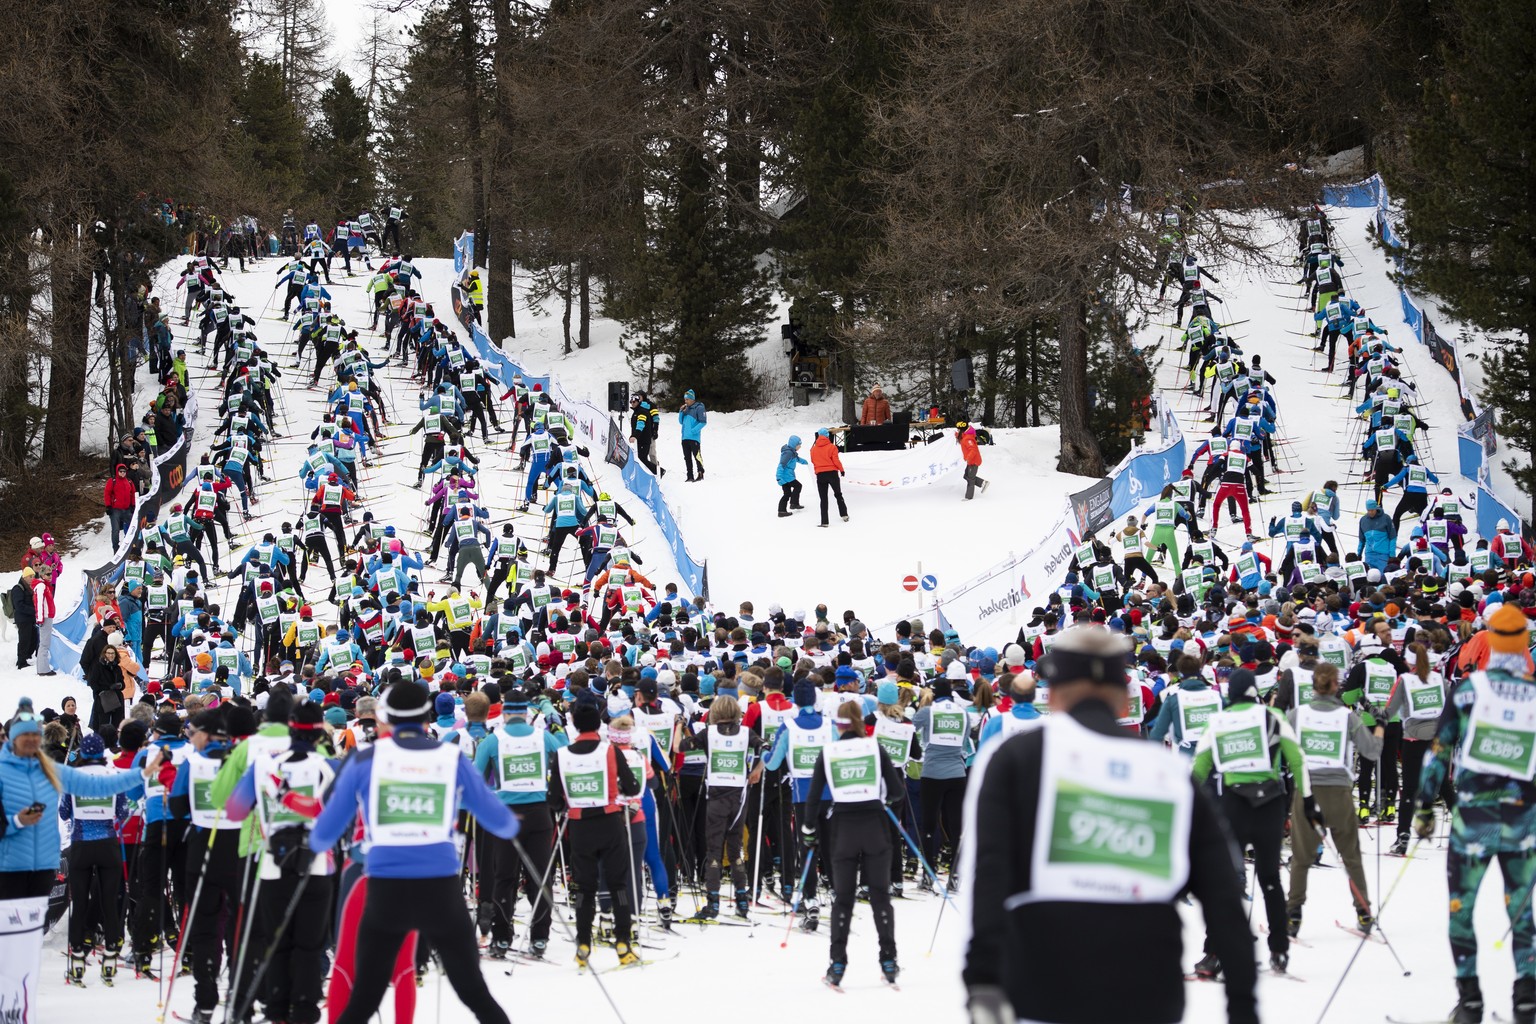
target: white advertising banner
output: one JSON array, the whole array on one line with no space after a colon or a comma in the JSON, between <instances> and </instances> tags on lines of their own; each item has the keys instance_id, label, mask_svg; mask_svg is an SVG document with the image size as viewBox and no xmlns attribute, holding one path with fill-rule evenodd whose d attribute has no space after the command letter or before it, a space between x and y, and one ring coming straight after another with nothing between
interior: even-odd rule
<instances>
[{"instance_id":1,"label":"white advertising banner","mask_svg":"<svg viewBox=\"0 0 1536 1024\"><path fill-rule=\"evenodd\" d=\"M45 918L48 902L48 897L0 901L0 1020L7 1024L36 1024L41 983L42 957Z\"/></svg>"},{"instance_id":2,"label":"white advertising banner","mask_svg":"<svg viewBox=\"0 0 1536 1024\"><path fill-rule=\"evenodd\" d=\"M1014 639L1020 627L1029 621L1031 608L1045 605L1048 595L1058 584L1070 560L1075 536L1071 531L1073 516L1069 507L1064 505L1054 525L1032 549L997 565L958 587L940 595L938 604L947 620L969 646L1000 646Z\"/></svg>"},{"instance_id":3,"label":"white advertising banner","mask_svg":"<svg viewBox=\"0 0 1536 1024\"><path fill-rule=\"evenodd\" d=\"M931 443L898 451L887 451L844 453L841 457L846 473L842 486L873 491L890 491L928 486L943 481L951 475L963 472L964 463L959 445L950 432L946 432L940 439Z\"/></svg>"}]
</instances>

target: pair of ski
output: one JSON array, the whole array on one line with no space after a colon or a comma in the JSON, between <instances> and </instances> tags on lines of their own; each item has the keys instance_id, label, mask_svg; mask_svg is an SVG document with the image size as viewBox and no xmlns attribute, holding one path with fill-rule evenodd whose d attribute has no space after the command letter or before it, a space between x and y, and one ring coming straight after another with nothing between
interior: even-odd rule
<instances>
[{"instance_id":1,"label":"pair of ski","mask_svg":"<svg viewBox=\"0 0 1536 1024\"><path fill-rule=\"evenodd\" d=\"M835 983L823 976L822 983L829 989L838 994L847 994L847 990L839 983ZM882 987L895 992L901 992L899 982L886 980L882 977Z\"/></svg>"}]
</instances>

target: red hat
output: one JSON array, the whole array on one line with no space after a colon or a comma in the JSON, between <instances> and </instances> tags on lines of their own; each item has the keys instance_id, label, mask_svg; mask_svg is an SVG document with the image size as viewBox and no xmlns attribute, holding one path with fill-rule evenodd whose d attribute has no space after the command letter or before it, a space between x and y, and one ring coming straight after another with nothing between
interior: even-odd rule
<instances>
[{"instance_id":1,"label":"red hat","mask_svg":"<svg viewBox=\"0 0 1536 1024\"><path fill-rule=\"evenodd\" d=\"M145 692L149 694L160 694L162 691L162 684L157 680L152 680L145 684Z\"/></svg>"},{"instance_id":2,"label":"red hat","mask_svg":"<svg viewBox=\"0 0 1536 1024\"><path fill-rule=\"evenodd\" d=\"M300 616L311 616L313 613L312 608L310 605L306 604L300 608Z\"/></svg>"},{"instance_id":3,"label":"red hat","mask_svg":"<svg viewBox=\"0 0 1536 1024\"><path fill-rule=\"evenodd\" d=\"M326 694L322 705L329 706L335 705L339 707L339 694L336 690Z\"/></svg>"},{"instance_id":4,"label":"red hat","mask_svg":"<svg viewBox=\"0 0 1536 1024\"><path fill-rule=\"evenodd\" d=\"M537 392L542 392L542 386L539 382L532 385L532 391Z\"/></svg>"}]
</instances>

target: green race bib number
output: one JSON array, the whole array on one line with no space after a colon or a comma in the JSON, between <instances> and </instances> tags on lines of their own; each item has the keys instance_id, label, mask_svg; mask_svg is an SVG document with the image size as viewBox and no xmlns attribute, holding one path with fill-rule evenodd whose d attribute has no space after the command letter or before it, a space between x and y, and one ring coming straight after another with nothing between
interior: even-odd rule
<instances>
[{"instance_id":1,"label":"green race bib number","mask_svg":"<svg viewBox=\"0 0 1536 1024\"><path fill-rule=\"evenodd\" d=\"M743 753L738 751L714 750L710 755L709 769L711 774L722 775L740 775L744 769L744 760Z\"/></svg>"},{"instance_id":2,"label":"green race bib number","mask_svg":"<svg viewBox=\"0 0 1536 1024\"><path fill-rule=\"evenodd\" d=\"M1304 754L1316 758L1342 762L1343 733L1335 731L1324 731L1304 729L1301 734L1301 744Z\"/></svg>"},{"instance_id":3,"label":"green race bib number","mask_svg":"<svg viewBox=\"0 0 1536 1024\"><path fill-rule=\"evenodd\" d=\"M834 790L855 786L872 785L878 781L878 759L873 756L838 758L831 773Z\"/></svg>"},{"instance_id":4,"label":"green race bib number","mask_svg":"<svg viewBox=\"0 0 1536 1024\"><path fill-rule=\"evenodd\" d=\"M890 735L877 735L876 739L880 746L884 749L895 764L899 766L907 761L910 747L910 738L899 737Z\"/></svg>"},{"instance_id":5,"label":"green race bib number","mask_svg":"<svg viewBox=\"0 0 1536 1024\"><path fill-rule=\"evenodd\" d=\"M1255 727L1218 735L1216 739L1220 759L1224 761L1234 761L1253 756L1261 751L1262 739L1261 730Z\"/></svg>"},{"instance_id":6,"label":"green race bib number","mask_svg":"<svg viewBox=\"0 0 1536 1024\"><path fill-rule=\"evenodd\" d=\"M213 801L211 780L207 781L200 781L193 779L190 785L192 807L194 811L214 813L218 810Z\"/></svg>"},{"instance_id":7,"label":"green race bib number","mask_svg":"<svg viewBox=\"0 0 1536 1024\"><path fill-rule=\"evenodd\" d=\"M1443 694L1438 686L1431 686L1421 689L1410 688L1409 694L1412 704L1412 709L1417 712L1424 712L1431 711L1438 712L1443 709Z\"/></svg>"},{"instance_id":8,"label":"green race bib number","mask_svg":"<svg viewBox=\"0 0 1536 1024\"><path fill-rule=\"evenodd\" d=\"M542 779L541 757L536 753L519 754L501 756L501 766L502 778L505 783Z\"/></svg>"},{"instance_id":9,"label":"green race bib number","mask_svg":"<svg viewBox=\"0 0 1536 1024\"><path fill-rule=\"evenodd\" d=\"M604 776L602 771L595 771L569 774L564 776L566 786L569 797L574 800L587 799L600 799L604 791Z\"/></svg>"},{"instance_id":10,"label":"green race bib number","mask_svg":"<svg viewBox=\"0 0 1536 1024\"><path fill-rule=\"evenodd\" d=\"M1504 728L1484 722L1475 722L1471 746L1472 751L1481 761L1508 769L1512 776L1521 775L1528 769L1532 744L1536 739L1536 733Z\"/></svg>"},{"instance_id":11,"label":"green race bib number","mask_svg":"<svg viewBox=\"0 0 1536 1024\"><path fill-rule=\"evenodd\" d=\"M820 746L800 746L793 749L793 765L796 771L808 773L814 770L821 751Z\"/></svg>"},{"instance_id":12,"label":"green race bib number","mask_svg":"<svg viewBox=\"0 0 1536 1024\"><path fill-rule=\"evenodd\" d=\"M1109 866L1158 878L1169 878L1172 873L1172 830L1174 815L1174 802L1112 795L1063 780L1057 788L1048 858L1051 863Z\"/></svg>"},{"instance_id":13,"label":"green race bib number","mask_svg":"<svg viewBox=\"0 0 1536 1024\"><path fill-rule=\"evenodd\" d=\"M382 780L379 785L380 806L375 811L378 823L384 825L431 826L440 824L443 819L442 809L447 798L447 786L439 783L413 783L396 780Z\"/></svg>"}]
</instances>

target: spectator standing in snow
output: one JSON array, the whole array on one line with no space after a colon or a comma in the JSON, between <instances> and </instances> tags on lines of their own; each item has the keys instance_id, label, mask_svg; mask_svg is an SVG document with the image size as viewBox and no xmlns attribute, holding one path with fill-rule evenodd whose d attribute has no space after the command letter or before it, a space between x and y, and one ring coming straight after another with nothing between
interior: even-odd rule
<instances>
[{"instance_id":1,"label":"spectator standing in snow","mask_svg":"<svg viewBox=\"0 0 1536 1024\"><path fill-rule=\"evenodd\" d=\"M700 454L700 445L702 432L707 422L707 411L703 402L698 400L694 391L690 389L684 393L684 400L679 410L679 418L687 482L704 479L704 468Z\"/></svg>"},{"instance_id":2,"label":"spectator standing in snow","mask_svg":"<svg viewBox=\"0 0 1536 1024\"><path fill-rule=\"evenodd\" d=\"M798 455L802 441L798 435L791 435L781 449L776 472L776 481L781 489L781 496L778 507L778 517L787 517L792 514L791 510L803 509L800 500L803 487L796 478L797 466L807 464L805 460Z\"/></svg>"},{"instance_id":3,"label":"spectator standing in snow","mask_svg":"<svg viewBox=\"0 0 1536 1024\"><path fill-rule=\"evenodd\" d=\"M885 424L891 420L891 411L890 404L881 387L877 383L863 402L861 412L860 425L867 426L876 426Z\"/></svg>"},{"instance_id":4,"label":"spectator standing in snow","mask_svg":"<svg viewBox=\"0 0 1536 1024\"><path fill-rule=\"evenodd\" d=\"M829 431L824 428L818 430L811 452L811 463L815 473L820 501L821 521L819 525L822 529L828 527L828 493L835 495L840 516L845 523L849 518L839 480L845 473L836 444L832 441Z\"/></svg>"},{"instance_id":5,"label":"spectator standing in snow","mask_svg":"<svg viewBox=\"0 0 1536 1024\"><path fill-rule=\"evenodd\" d=\"M122 533L129 529L137 495L137 489L129 478L127 465L118 464L111 479L106 483L104 491L104 503L111 530L113 549L117 549Z\"/></svg>"},{"instance_id":6,"label":"spectator standing in snow","mask_svg":"<svg viewBox=\"0 0 1536 1024\"><path fill-rule=\"evenodd\" d=\"M10 591L12 617L17 627L17 669L24 669L37 650L38 640L32 582L36 572L29 567L22 570L21 579Z\"/></svg>"},{"instance_id":7,"label":"spectator standing in snow","mask_svg":"<svg viewBox=\"0 0 1536 1024\"><path fill-rule=\"evenodd\" d=\"M51 644L55 614L54 591L51 572L45 564L33 569L34 575L30 582L37 636L35 670L39 676L52 676L57 673L51 668Z\"/></svg>"},{"instance_id":8,"label":"spectator standing in snow","mask_svg":"<svg viewBox=\"0 0 1536 1024\"><path fill-rule=\"evenodd\" d=\"M659 431L659 411L650 402L644 391L638 393L631 399L631 412L630 439L633 443L636 457L658 478L664 476L664 471L660 467L652 452L653 442Z\"/></svg>"},{"instance_id":9,"label":"spectator standing in snow","mask_svg":"<svg viewBox=\"0 0 1536 1024\"><path fill-rule=\"evenodd\" d=\"M967 485L964 500L972 500L978 486L984 493L989 483L978 475L982 460L974 426L961 421L957 426L957 437L965 464L964 477Z\"/></svg>"}]
</instances>

